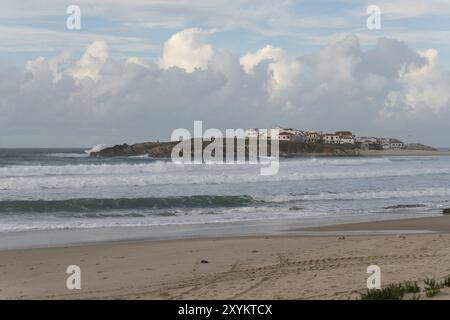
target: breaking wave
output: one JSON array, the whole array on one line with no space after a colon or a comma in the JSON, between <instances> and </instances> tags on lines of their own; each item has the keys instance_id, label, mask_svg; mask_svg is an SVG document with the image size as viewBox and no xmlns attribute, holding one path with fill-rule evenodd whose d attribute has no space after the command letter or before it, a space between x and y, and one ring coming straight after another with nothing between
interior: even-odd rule
<instances>
[{"instance_id":1,"label":"breaking wave","mask_svg":"<svg viewBox=\"0 0 450 320\"><path fill-rule=\"evenodd\" d=\"M195 208L236 207L240 207L249 205L255 202L253 198L249 196L221 196L199 195L197 196L192 196L152 198L130 198L108 199L84 198L78 199L56 200L22 200L0 201L0 213L37 213L74 212L78 213L83 212L95 212L129 210L152 210L182 208ZM96 217L102 217L101 215Z\"/></svg>"},{"instance_id":2,"label":"breaking wave","mask_svg":"<svg viewBox=\"0 0 450 320\"><path fill-rule=\"evenodd\" d=\"M184 185L227 184L290 181L300 181L353 179L440 175L450 173L450 168L426 168L404 169L385 168L377 170L326 170L310 170L300 167L284 168L275 176L262 176L255 170L247 165L225 166L220 170L214 167L203 166L199 167L175 164L170 162L154 162L147 164L117 164L48 166L13 166L0 168L0 190L16 190L73 188L98 187L125 187L159 185Z\"/></svg>"},{"instance_id":3,"label":"breaking wave","mask_svg":"<svg viewBox=\"0 0 450 320\"><path fill-rule=\"evenodd\" d=\"M108 145L104 144L101 144L97 145L88 150L85 150L85 152L88 156L89 155L93 152L98 152L108 147Z\"/></svg>"}]
</instances>

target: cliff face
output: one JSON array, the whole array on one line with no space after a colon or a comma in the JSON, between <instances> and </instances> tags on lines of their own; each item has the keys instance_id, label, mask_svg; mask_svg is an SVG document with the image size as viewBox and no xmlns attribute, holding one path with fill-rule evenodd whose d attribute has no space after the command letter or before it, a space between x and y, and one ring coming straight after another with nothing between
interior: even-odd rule
<instances>
[{"instance_id":1,"label":"cliff face","mask_svg":"<svg viewBox=\"0 0 450 320\"><path fill-rule=\"evenodd\" d=\"M279 141L279 155L282 157L309 156L359 156L359 149L352 145L334 145L319 143L308 144L306 143L295 141ZM93 152L89 155L99 157L118 157L137 156L148 155L149 157L160 158L170 158L172 149L172 148L180 142L147 142L130 145L126 144L116 145L97 152ZM248 156L248 144L246 141L245 148L245 152ZM211 142L203 142L203 147L207 146ZM224 155L226 153L225 142L224 144ZM268 146L268 150L270 150L270 146ZM236 147L234 151L236 154Z\"/></svg>"}]
</instances>

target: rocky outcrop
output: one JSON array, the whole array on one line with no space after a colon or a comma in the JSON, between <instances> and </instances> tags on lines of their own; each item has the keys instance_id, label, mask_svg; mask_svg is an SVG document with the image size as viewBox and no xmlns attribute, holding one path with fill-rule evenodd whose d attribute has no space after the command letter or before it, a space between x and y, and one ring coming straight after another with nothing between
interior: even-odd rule
<instances>
[{"instance_id":1,"label":"rocky outcrop","mask_svg":"<svg viewBox=\"0 0 450 320\"><path fill-rule=\"evenodd\" d=\"M359 149L354 146L348 145L336 145L317 143L311 144L295 141L281 141L279 144L279 157L326 156L359 156ZM170 158L172 149L178 142L146 142L131 145L125 144L116 145L112 147L106 148L97 152L91 152L90 155L96 157L122 157L147 155L154 158ZM248 145L246 143L245 151L247 157L248 154ZM211 142L203 142L203 147L205 147ZM226 153L225 142L224 144L224 156ZM270 144L267 149L270 153ZM236 155L236 147L234 152Z\"/></svg>"},{"instance_id":2,"label":"rocky outcrop","mask_svg":"<svg viewBox=\"0 0 450 320\"><path fill-rule=\"evenodd\" d=\"M148 155L149 157L162 158L166 158L170 157L172 148L177 142L147 142L143 143L139 143L131 145L126 144L116 145L112 147L106 148L97 152L90 153L90 156L99 157L120 157L137 156Z\"/></svg>"},{"instance_id":3,"label":"rocky outcrop","mask_svg":"<svg viewBox=\"0 0 450 320\"><path fill-rule=\"evenodd\" d=\"M134 151L133 147L127 144L123 144L121 145L116 145L113 147L106 148L102 150L96 152L92 152L91 151L90 156L101 156L105 157L124 156L130 156L135 155L135 151Z\"/></svg>"},{"instance_id":4,"label":"rocky outcrop","mask_svg":"<svg viewBox=\"0 0 450 320\"><path fill-rule=\"evenodd\" d=\"M450 215L450 208L445 208L447 209L443 209L443 214L446 215Z\"/></svg>"}]
</instances>

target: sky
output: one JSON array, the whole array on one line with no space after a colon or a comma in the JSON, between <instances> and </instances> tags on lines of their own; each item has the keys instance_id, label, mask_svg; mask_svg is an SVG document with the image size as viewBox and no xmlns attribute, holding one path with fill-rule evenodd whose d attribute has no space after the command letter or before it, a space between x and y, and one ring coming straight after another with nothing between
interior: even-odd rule
<instances>
[{"instance_id":1,"label":"sky","mask_svg":"<svg viewBox=\"0 0 450 320\"><path fill-rule=\"evenodd\" d=\"M102 144L130 143L153 140L169 140L172 131L178 128L193 129L193 120L202 120L205 128L238 128L283 126L322 131L350 130L359 135L396 137L408 142L420 142L440 147L450 147L450 138L447 130L450 117L450 1L442 0L369 0L298 0L127 0L74 0L0 0L0 147L86 147ZM77 5L81 11L81 29L72 30L67 27L69 5ZM369 29L367 7L375 4L380 10L380 28Z\"/></svg>"}]
</instances>

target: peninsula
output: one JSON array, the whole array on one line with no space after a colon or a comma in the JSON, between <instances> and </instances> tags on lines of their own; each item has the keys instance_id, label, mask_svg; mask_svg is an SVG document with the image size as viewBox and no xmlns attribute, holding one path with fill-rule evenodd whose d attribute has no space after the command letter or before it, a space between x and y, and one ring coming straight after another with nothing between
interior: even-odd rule
<instances>
[{"instance_id":1,"label":"peninsula","mask_svg":"<svg viewBox=\"0 0 450 320\"><path fill-rule=\"evenodd\" d=\"M270 146L270 141L279 141L279 157L299 157L304 156L308 157L325 156L388 156L403 155L407 156L436 155L450 155L450 151L437 149L420 143L407 144L396 138L388 138L356 136L350 131L338 131L334 133L325 133L318 131L301 130L291 128L275 127L276 131L254 128L245 130L245 153L248 157L250 139L267 140ZM90 156L99 157L115 157L146 156L154 158L170 158L173 149L180 141L164 142L147 142L132 144L120 144L110 147L94 148L89 152ZM203 149L209 145L211 141L202 140ZM232 143L234 147L234 154L236 154L237 136ZM227 137L228 141L223 141L225 155L227 142L231 139ZM193 148L190 152L193 156Z\"/></svg>"}]
</instances>

